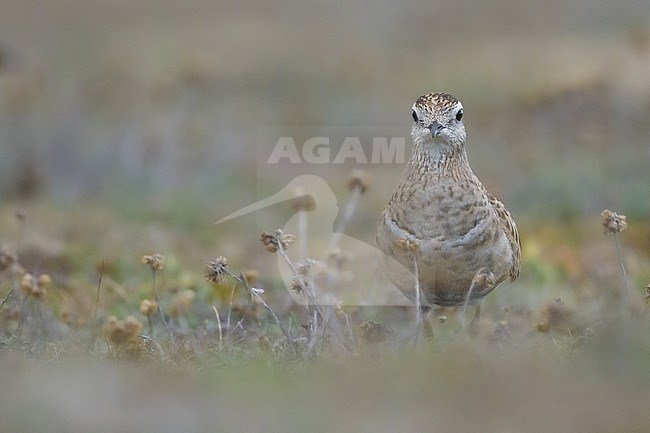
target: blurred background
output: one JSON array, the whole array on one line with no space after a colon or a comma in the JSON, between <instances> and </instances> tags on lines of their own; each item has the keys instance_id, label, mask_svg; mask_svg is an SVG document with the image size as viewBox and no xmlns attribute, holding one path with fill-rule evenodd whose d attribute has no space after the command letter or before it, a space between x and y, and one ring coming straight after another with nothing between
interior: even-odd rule
<instances>
[{"instance_id":1,"label":"blurred background","mask_svg":"<svg viewBox=\"0 0 650 433\"><path fill-rule=\"evenodd\" d=\"M633 215L648 215L650 99L650 10L644 0L627 0L614 4L605 1L491 2L472 1L342 2L263 1L258 2L170 1L6 1L1 5L0 24L0 192L3 198L55 199L70 202L123 198L173 211L177 202L232 210L256 197L257 178L273 177L251 159L268 127L289 135L292 127L390 126L409 134L411 103L427 91L448 91L465 102L470 158L477 173L519 213L542 216L598 211L604 206L623 208ZM392 185L403 167L369 166L366 170ZM376 192L384 201L388 192Z\"/></svg>"}]
</instances>

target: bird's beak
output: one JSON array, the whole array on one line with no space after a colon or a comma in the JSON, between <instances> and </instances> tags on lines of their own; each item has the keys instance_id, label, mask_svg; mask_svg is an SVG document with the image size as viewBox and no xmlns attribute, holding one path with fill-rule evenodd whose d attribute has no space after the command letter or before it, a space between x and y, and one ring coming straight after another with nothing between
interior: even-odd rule
<instances>
[{"instance_id":1,"label":"bird's beak","mask_svg":"<svg viewBox=\"0 0 650 433\"><path fill-rule=\"evenodd\" d=\"M431 132L433 138L435 138L439 134L443 127L442 125L437 122L432 122L428 127L428 128Z\"/></svg>"}]
</instances>

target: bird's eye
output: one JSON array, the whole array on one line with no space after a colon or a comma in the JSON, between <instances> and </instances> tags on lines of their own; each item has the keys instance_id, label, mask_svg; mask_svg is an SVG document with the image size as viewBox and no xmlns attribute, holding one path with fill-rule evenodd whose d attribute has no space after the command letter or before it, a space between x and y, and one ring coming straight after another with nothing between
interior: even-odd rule
<instances>
[{"instance_id":1,"label":"bird's eye","mask_svg":"<svg viewBox=\"0 0 650 433\"><path fill-rule=\"evenodd\" d=\"M418 117L416 112L415 111L414 109L412 112L412 116L415 122L419 121L418 120Z\"/></svg>"},{"instance_id":2,"label":"bird's eye","mask_svg":"<svg viewBox=\"0 0 650 433\"><path fill-rule=\"evenodd\" d=\"M457 112L456 116L456 120L458 121L462 121L461 120L463 116L463 110L462 108Z\"/></svg>"}]
</instances>

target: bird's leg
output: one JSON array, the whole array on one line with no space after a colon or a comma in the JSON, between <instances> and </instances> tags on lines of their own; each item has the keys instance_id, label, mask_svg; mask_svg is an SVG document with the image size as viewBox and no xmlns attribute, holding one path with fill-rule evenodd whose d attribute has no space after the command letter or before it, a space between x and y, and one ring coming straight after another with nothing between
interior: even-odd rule
<instances>
[{"instance_id":1,"label":"bird's leg","mask_svg":"<svg viewBox=\"0 0 650 433\"><path fill-rule=\"evenodd\" d=\"M475 325L480 317L480 308L483 300L473 301L471 295L476 291L483 291L494 284L494 276L492 272L483 266L476 273L466 296L461 315L461 324L465 328L467 308L470 302L476 305L475 315L470 323L470 326Z\"/></svg>"}]
</instances>

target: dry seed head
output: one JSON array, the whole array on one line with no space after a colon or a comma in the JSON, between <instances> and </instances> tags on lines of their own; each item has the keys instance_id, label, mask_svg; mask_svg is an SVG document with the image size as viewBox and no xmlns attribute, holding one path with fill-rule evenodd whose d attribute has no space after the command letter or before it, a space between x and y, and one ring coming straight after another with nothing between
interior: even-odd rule
<instances>
[{"instance_id":1,"label":"dry seed head","mask_svg":"<svg viewBox=\"0 0 650 433\"><path fill-rule=\"evenodd\" d=\"M290 289L293 293L298 294L302 292L302 286L300 280L296 278L293 278L290 283Z\"/></svg>"},{"instance_id":2,"label":"dry seed head","mask_svg":"<svg viewBox=\"0 0 650 433\"><path fill-rule=\"evenodd\" d=\"M0 272L1 272L11 267L15 262L16 261L15 256L9 253L1 252L0 255Z\"/></svg>"},{"instance_id":3,"label":"dry seed head","mask_svg":"<svg viewBox=\"0 0 650 433\"><path fill-rule=\"evenodd\" d=\"M545 332L550 328L562 328L566 329L571 322L573 314L573 310L566 305L564 303L560 298L555 298L553 302L549 302L542 306L541 310L542 318L537 327L540 331Z\"/></svg>"},{"instance_id":4,"label":"dry seed head","mask_svg":"<svg viewBox=\"0 0 650 433\"><path fill-rule=\"evenodd\" d=\"M601 214L602 220L602 224L605 230L604 231L605 234L610 234L619 233L627 228L626 215L620 215L607 209L605 209Z\"/></svg>"},{"instance_id":5,"label":"dry seed head","mask_svg":"<svg viewBox=\"0 0 650 433\"><path fill-rule=\"evenodd\" d=\"M50 285L52 281L51 277L47 274L41 274L38 279L37 282L38 286L42 288L48 288Z\"/></svg>"},{"instance_id":6,"label":"dry seed head","mask_svg":"<svg viewBox=\"0 0 650 433\"><path fill-rule=\"evenodd\" d=\"M316 262L315 260L311 258L307 258L305 261L296 265L296 270L298 274L304 277L307 277L310 273L312 269L312 268Z\"/></svg>"},{"instance_id":7,"label":"dry seed head","mask_svg":"<svg viewBox=\"0 0 650 433\"><path fill-rule=\"evenodd\" d=\"M142 258L142 262L149 265L154 271L163 269L165 264L165 258L162 254L156 253L152 255L144 255Z\"/></svg>"},{"instance_id":8,"label":"dry seed head","mask_svg":"<svg viewBox=\"0 0 650 433\"><path fill-rule=\"evenodd\" d=\"M295 236L291 234L285 234L282 230L278 229L274 236L264 230L260 235L260 240L266 247L269 252L276 252L279 248L281 246L283 250L286 250L291 243L295 240Z\"/></svg>"},{"instance_id":9,"label":"dry seed head","mask_svg":"<svg viewBox=\"0 0 650 433\"><path fill-rule=\"evenodd\" d=\"M358 327L360 331L362 339L368 343L372 344L375 343L379 343L385 341L388 337L393 332L391 328L388 327L382 323L378 323L372 320L368 320L368 321L361 323Z\"/></svg>"},{"instance_id":10,"label":"dry seed head","mask_svg":"<svg viewBox=\"0 0 650 433\"><path fill-rule=\"evenodd\" d=\"M204 277L210 282L217 284L222 282L224 278L228 273L228 262L227 258L223 256L219 256L214 260L206 263L206 268L204 273Z\"/></svg>"},{"instance_id":11,"label":"dry seed head","mask_svg":"<svg viewBox=\"0 0 650 433\"><path fill-rule=\"evenodd\" d=\"M141 323L133 316L129 316L124 320L118 321L115 316L109 316L102 326L102 331L110 343L119 346L121 346L139 342L139 336L143 327Z\"/></svg>"},{"instance_id":12,"label":"dry seed head","mask_svg":"<svg viewBox=\"0 0 650 433\"><path fill-rule=\"evenodd\" d=\"M348 188L352 191L358 189L363 194L368 188L367 176L365 171L356 169L358 170L353 170L350 176L348 183Z\"/></svg>"},{"instance_id":13,"label":"dry seed head","mask_svg":"<svg viewBox=\"0 0 650 433\"><path fill-rule=\"evenodd\" d=\"M140 311L143 315L148 316L152 315L156 311L158 306L156 301L154 300L145 299L141 301L140 306Z\"/></svg>"},{"instance_id":14,"label":"dry seed head","mask_svg":"<svg viewBox=\"0 0 650 433\"><path fill-rule=\"evenodd\" d=\"M26 273L23 277L21 281L21 287L24 291L28 293L32 291L37 285L37 281L31 273Z\"/></svg>"},{"instance_id":15,"label":"dry seed head","mask_svg":"<svg viewBox=\"0 0 650 433\"><path fill-rule=\"evenodd\" d=\"M51 281L50 277L44 273L45 277L43 280L46 284L40 284L41 278L40 276L37 280L31 273L27 273L23 275L21 282L21 288L24 293L28 296L38 299L42 299L46 295L47 291L47 286Z\"/></svg>"}]
</instances>

